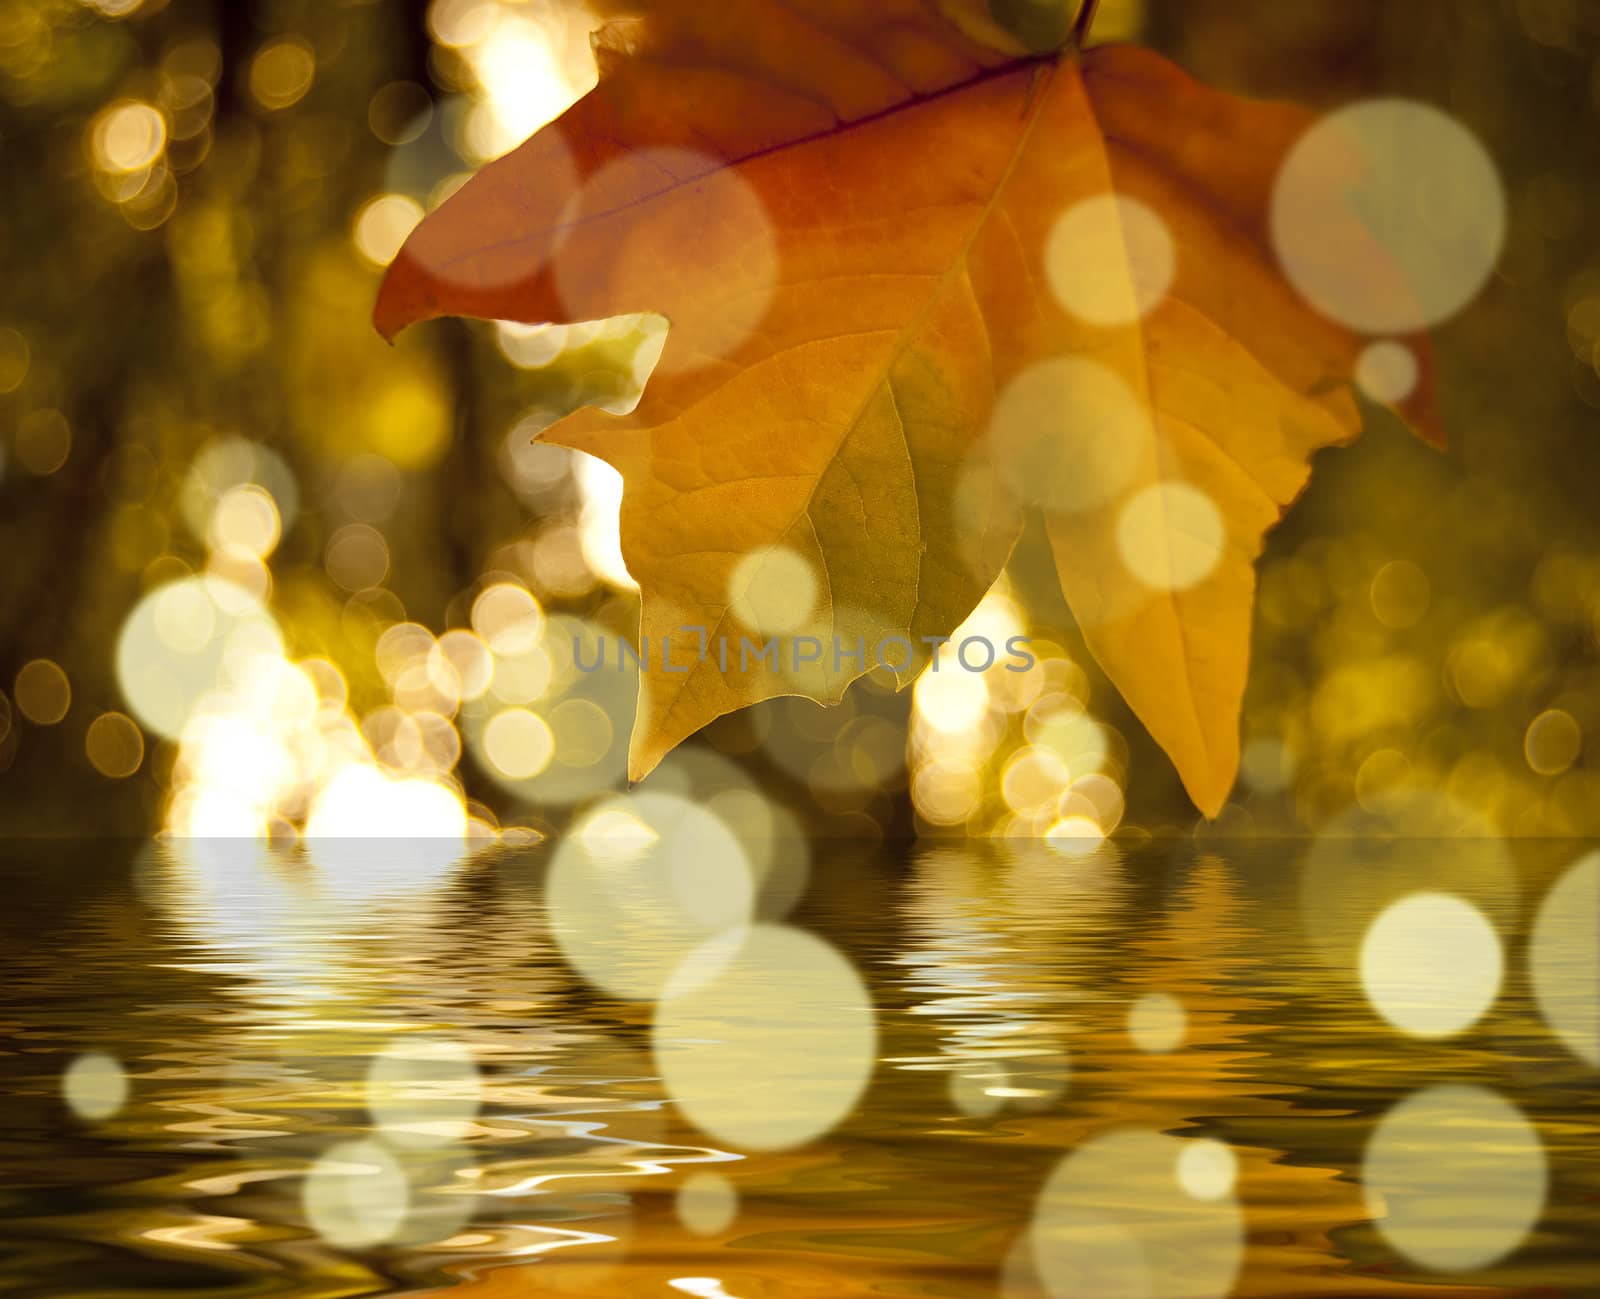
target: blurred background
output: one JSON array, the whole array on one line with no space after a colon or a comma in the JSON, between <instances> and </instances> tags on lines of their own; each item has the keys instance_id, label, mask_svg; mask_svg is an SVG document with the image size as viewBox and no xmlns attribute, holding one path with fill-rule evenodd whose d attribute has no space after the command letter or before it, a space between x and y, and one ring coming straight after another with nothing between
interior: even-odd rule
<instances>
[{"instance_id":1,"label":"blurred background","mask_svg":"<svg viewBox=\"0 0 1600 1299\"><path fill-rule=\"evenodd\" d=\"M518 144L593 84L585 9L557 0L0 0L0 260L0 830L11 833L252 835L465 833L476 842L527 840L560 827L573 806L620 783L634 687L616 674L574 672L572 638L634 632L638 604L616 543L620 480L603 464L530 439L582 401L627 403L636 387L637 321L545 330L440 321L385 346L368 322L381 271L415 223L483 163ZM736 763L759 793L745 813L796 820L817 835L1117 836L1299 834L1426 790L1430 831L1483 826L1506 835L1577 836L1600 832L1600 559L1594 503L1600 490L1600 7L1578 0L1324 4L1321 0L1107 0L1095 36L1145 40L1218 87L1330 106L1373 95L1406 95L1441 105L1484 140L1499 166L1511 213L1507 249L1483 297L1436 334L1449 454L1431 453L1375 408L1359 445L1320 456L1310 491L1270 540L1262 564L1241 784L1218 824L1199 827L1173 772L1081 648L1035 532L973 619L994 641L1031 632L1041 661L1031 673L941 674L898 696L867 680L837 710L781 699L717 723L681 764Z\"/></svg>"}]
</instances>

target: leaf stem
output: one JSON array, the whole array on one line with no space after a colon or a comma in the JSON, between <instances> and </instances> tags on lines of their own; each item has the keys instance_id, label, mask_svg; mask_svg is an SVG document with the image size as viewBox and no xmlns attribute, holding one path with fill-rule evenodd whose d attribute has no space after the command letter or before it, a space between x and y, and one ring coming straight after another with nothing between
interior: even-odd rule
<instances>
[{"instance_id":1,"label":"leaf stem","mask_svg":"<svg viewBox=\"0 0 1600 1299\"><path fill-rule=\"evenodd\" d=\"M1083 0L1072 31L1072 38L1075 48L1082 49L1088 39L1100 0Z\"/></svg>"}]
</instances>

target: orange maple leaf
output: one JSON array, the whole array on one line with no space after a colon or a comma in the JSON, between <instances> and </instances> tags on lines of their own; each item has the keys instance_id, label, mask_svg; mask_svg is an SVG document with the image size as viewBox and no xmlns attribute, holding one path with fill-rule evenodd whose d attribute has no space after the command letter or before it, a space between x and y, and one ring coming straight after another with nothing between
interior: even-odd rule
<instances>
[{"instance_id":1,"label":"orange maple leaf","mask_svg":"<svg viewBox=\"0 0 1600 1299\"><path fill-rule=\"evenodd\" d=\"M901 678L908 682L999 577L1030 505L1043 509L1063 590L1093 654L1174 763L1197 806L1214 816L1236 778L1257 558L1265 535L1307 483L1311 454L1360 432L1349 381L1363 340L1301 300L1278 269L1268 223L1275 175L1311 118L1297 107L1248 102L1207 89L1151 51L1121 46L1034 56L989 47L984 17L953 26L917 0L748 0L735 8L662 0L598 33L599 85L559 120L483 171L419 226L388 273L375 314L384 335L444 313L542 323L657 312L671 324L659 363L632 415L580 410L541 436L607 460L623 474L622 553L642 592L641 633L688 671L647 670L629 760L634 779L714 717L780 693L834 701L872 662L723 662L695 651L707 639L803 631L849 645L909 641ZM1405 410L1432 437L1427 347L1416 344L1422 380ZM940 0L942 10L974 17L964 0Z\"/></svg>"}]
</instances>

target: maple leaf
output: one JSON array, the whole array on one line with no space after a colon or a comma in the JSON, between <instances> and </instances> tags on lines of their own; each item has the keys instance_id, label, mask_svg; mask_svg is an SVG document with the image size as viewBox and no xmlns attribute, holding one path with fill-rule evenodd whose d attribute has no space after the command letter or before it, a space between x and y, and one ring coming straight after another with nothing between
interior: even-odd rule
<instances>
[{"instance_id":1,"label":"maple leaf","mask_svg":"<svg viewBox=\"0 0 1600 1299\"><path fill-rule=\"evenodd\" d=\"M1362 341L1299 299L1276 266L1268 226L1273 177L1311 118L1296 107L1248 102L1207 89L1151 51L1117 46L1033 56L985 43L982 22L948 23L918 1L748 0L735 7L663 0L598 32L599 86L559 120L484 170L420 225L388 272L375 314L384 335L443 314L546 323L656 312L671 324L658 365L631 415L579 410L541 436L607 460L623 475L622 550L642 595L641 636L674 649L645 672L629 760L635 780L713 718L780 693L834 701L873 661L771 662L738 650L774 629L853 647L904 638L903 684L999 577L1030 507L1042 508L1064 593L1094 656L1175 765L1198 808L1214 816L1235 780L1255 581L1264 536L1306 484L1313 452L1356 436L1360 417L1348 384ZM1408 411L1430 433L1426 348L1423 381ZM696 649L719 639L734 646L731 664ZM969 0L938 0L943 11L975 12Z\"/></svg>"}]
</instances>

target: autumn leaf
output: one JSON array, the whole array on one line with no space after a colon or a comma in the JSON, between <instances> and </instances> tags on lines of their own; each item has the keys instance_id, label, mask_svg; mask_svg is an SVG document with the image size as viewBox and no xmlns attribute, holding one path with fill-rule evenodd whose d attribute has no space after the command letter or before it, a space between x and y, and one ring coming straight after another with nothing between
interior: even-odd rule
<instances>
[{"instance_id":1,"label":"autumn leaf","mask_svg":"<svg viewBox=\"0 0 1600 1299\"><path fill-rule=\"evenodd\" d=\"M892 0L868 6L817 0L750 0L735 7L665 0L600 31L598 88L518 150L487 167L418 228L388 273L375 314L384 335L441 314L552 323L656 312L671 324L659 362L632 415L579 410L542 436L607 460L623 474L622 551L642 593L641 635L673 650L644 674L629 764L635 779L713 718L780 693L835 701L885 644L902 682L911 680L1000 575L1030 507L1043 510L1063 590L1093 654L1174 764L1199 809L1214 816L1235 781L1257 559L1265 535L1307 483L1311 455L1360 431L1349 381L1363 341L1301 300L1278 268L1267 227L1274 176L1311 118L1296 107L1251 103L1207 89L1152 52L1121 46L1035 57L1014 50L969 0ZM869 647L865 658L772 661L738 651L771 635ZM1415 348L1425 368L1412 422L1430 431L1425 347Z\"/></svg>"}]
</instances>

